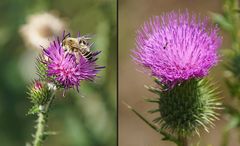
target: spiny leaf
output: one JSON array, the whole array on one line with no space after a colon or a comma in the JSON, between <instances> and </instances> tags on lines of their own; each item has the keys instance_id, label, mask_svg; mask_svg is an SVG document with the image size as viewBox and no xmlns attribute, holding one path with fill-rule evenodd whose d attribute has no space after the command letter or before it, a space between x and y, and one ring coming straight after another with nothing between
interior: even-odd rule
<instances>
[{"instance_id":1,"label":"spiny leaf","mask_svg":"<svg viewBox=\"0 0 240 146\"><path fill-rule=\"evenodd\" d=\"M164 131L160 128L159 128L155 125L151 123L146 119L139 113L129 105L127 103L123 102L124 105L127 105L125 106L135 114L147 124L156 131L164 136L162 139L162 140L166 140L171 141L177 144L178 146L180 143L180 142L177 138L172 135L171 135Z\"/></svg>"},{"instance_id":2,"label":"spiny leaf","mask_svg":"<svg viewBox=\"0 0 240 146\"><path fill-rule=\"evenodd\" d=\"M154 119L153 122L156 123L161 123L159 122L163 119L160 117L158 117Z\"/></svg>"},{"instance_id":3,"label":"spiny leaf","mask_svg":"<svg viewBox=\"0 0 240 146\"><path fill-rule=\"evenodd\" d=\"M159 102L159 99L157 98L155 99L144 99L146 102L157 103Z\"/></svg>"},{"instance_id":4,"label":"spiny leaf","mask_svg":"<svg viewBox=\"0 0 240 146\"><path fill-rule=\"evenodd\" d=\"M147 85L143 86L151 92L156 94L160 94L161 92L161 90L156 88L147 86L145 86Z\"/></svg>"},{"instance_id":5,"label":"spiny leaf","mask_svg":"<svg viewBox=\"0 0 240 146\"><path fill-rule=\"evenodd\" d=\"M158 109L151 109L153 110L149 110L148 113L153 113L160 112L160 110Z\"/></svg>"}]
</instances>

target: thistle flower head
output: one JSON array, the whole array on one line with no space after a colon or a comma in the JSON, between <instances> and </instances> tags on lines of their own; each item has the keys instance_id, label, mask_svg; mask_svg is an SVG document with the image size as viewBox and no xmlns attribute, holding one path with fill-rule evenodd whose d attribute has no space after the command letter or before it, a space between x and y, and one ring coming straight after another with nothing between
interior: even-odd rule
<instances>
[{"instance_id":1,"label":"thistle flower head","mask_svg":"<svg viewBox=\"0 0 240 146\"><path fill-rule=\"evenodd\" d=\"M193 78L200 78L208 74L210 68L215 65L218 59L217 50L220 46L221 42L221 38L218 34L218 28L215 26L209 25L209 21L206 17L203 21L195 15L190 15L186 10L184 13L178 12L172 12L165 14L160 17L156 16L142 26L140 30L137 31L136 45L136 49L134 51L134 58L136 62L142 65L150 70L152 75L160 79L164 83L172 85Z\"/></svg>"},{"instance_id":2,"label":"thistle flower head","mask_svg":"<svg viewBox=\"0 0 240 146\"><path fill-rule=\"evenodd\" d=\"M59 39L61 38L57 38L57 39L51 42L48 48L44 49L43 54L43 56L47 59L45 59L44 63L46 66L46 73L49 78L57 85L66 89L72 88L74 87L78 88L79 85L82 80L94 80L94 79L99 71L102 67L98 66L96 63L97 58L95 57L101 52L93 52L92 55L94 59L92 60L88 60L79 54L80 56L79 61L77 61L77 57L75 55L68 52L64 50L61 44L62 40Z\"/></svg>"},{"instance_id":3,"label":"thistle flower head","mask_svg":"<svg viewBox=\"0 0 240 146\"><path fill-rule=\"evenodd\" d=\"M208 18L202 20L197 16L193 14L191 15L186 11L184 12L172 12L165 14L160 17L153 17L150 21L145 23L137 33L136 44L136 48L134 51L134 60L138 63L151 71L151 75L156 78L155 82L159 85L156 89L155 87L147 88L152 92L158 95L159 97L148 101L158 103L158 108L148 111L151 113L160 113L159 115L153 122L158 123L161 130L169 130L170 132L184 137L188 135L194 134L194 131L199 134L199 128L202 127L208 132L208 126L214 126L214 120L218 119L217 114L214 110L221 109L221 104L215 89L207 80L202 78L207 75L210 69L217 63L218 59L217 49L220 47L222 39L218 34L218 27L210 25ZM168 89L170 85L171 90Z\"/></svg>"}]
</instances>

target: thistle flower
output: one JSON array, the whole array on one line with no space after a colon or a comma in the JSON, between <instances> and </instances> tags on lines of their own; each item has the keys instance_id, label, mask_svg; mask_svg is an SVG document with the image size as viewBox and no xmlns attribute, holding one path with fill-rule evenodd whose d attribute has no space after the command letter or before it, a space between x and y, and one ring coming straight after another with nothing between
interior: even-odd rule
<instances>
[{"instance_id":1,"label":"thistle flower","mask_svg":"<svg viewBox=\"0 0 240 146\"><path fill-rule=\"evenodd\" d=\"M215 65L218 60L217 50L220 46L222 40L220 36L218 36L218 27L210 25L207 17L203 21L195 15L190 16L187 10L183 13L171 12L163 15L159 18L158 16L154 17L143 25L140 30L137 31L136 46L134 53L136 62L142 65L150 70L152 75L156 77L166 84L172 86L183 81L188 80L192 78L200 78L208 74L210 68Z\"/></svg>"},{"instance_id":2,"label":"thistle flower","mask_svg":"<svg viewBox=\"0 0 240 146\"><path fill-rule=\"evenodd\" d=\"M190 15L187 10L183 13L171 12L163 15L160 17L156 16L144 24L141 29L137 31L136 46L133 59L139 64L151 71L151 75L155 77L155 81L158 86L156 87L147 87L148 90L158 95L159 97L155 99L148 99L147 101L158 104L158 108L148 111L151 113L159 113L159 116L153 120L154 123L158 123L160 127L157 131L167 130L169 132L176 134L181 142L184 143L186 137L194 133L194 131L199 134L199 128L202 127L208 132L208 126L212 126L214 125L213 121L217 119L216 109L221 109L218 96L217 98L216 88L205 79L202 78L207 75L209 71L218 61L218 56L217 51L221 44L222 38L218 35L219 27L210 25L208 18L205 18L203 21L195 15Z\"/></svg>"},{"instance_id":3,"label":"thistle flower","mask_svg":"<svg viewBox=\"0 0 240 146\"><path fill-rule=\"evenodd\" d=\"M36 128L37 129L34 135L33 146L40 146L43 142L47 136L54 134L56 132L46 132L48 116L48 113L50 109L55 96L56 91L62 88L66 89L75 88L78 90L81 81L85 80L89 80L93 81L102 67L96 64L97 56L100 52L89 52L86 50L78 50L81 49L91 49L92 44L88 43L89 37L84 41L81 39L84 38L80 36L79 32L77 36L82 38L77 41L78 40L70 37L69 46L63 43L67 36L71 37L70 33L66 35L64 31L62 40L58 37L50 43L50 45L46 48L42 47L43 51L37 59L37 72L39 79L34 81L30 87L28 92L29 98L33 104L33 105L27 114L37 114L38 116ZM74 49L74 54L72 50L72 40L76 40L74 44L79 46L77 50L82 52L76 52L76 45ZM87 53L80 54L84 52ZM84 47L81 46L84 45Z\"/></svg>"},{"instance_id":4,"label":"thistle flower","mask_svg":"<svg viewBox=\"0 0 240 146\"><path fill-rule=\"evenodd\" d=\"M101 52L93 52L92 54L94 59L90 61L85 58L81 56L80 57L80 61L78 62L77 63L75 55L69 53L65 51L64 50L61 44L60 38L57 38L57 39L51 42L49 47L43 50L44 61L43 62L46 68L46 76L54 83L60 87L67 89L76 87L77 90L79 85L81 81L85 80L89 80L93 81L99 71L102 67L98 66L96 63L97 58L95 57Z\"/></svg>"}]
</instances>

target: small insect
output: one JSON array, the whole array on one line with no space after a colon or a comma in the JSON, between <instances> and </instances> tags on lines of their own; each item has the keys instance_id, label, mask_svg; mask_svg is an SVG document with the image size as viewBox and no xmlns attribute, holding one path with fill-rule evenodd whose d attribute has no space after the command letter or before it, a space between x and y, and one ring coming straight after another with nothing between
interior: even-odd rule
<instances>
[{"instance_id":1,"label":"small insect","mask_svg":"<svg viewBox=\"0 0 240 146\"><path fill-rule=\"evenodd\" d=\"M92 53L90 50L90 48L92 45L93 44L89 44L88 40L92 38L84 36L83 36L76 38L70 37L69 33L68 35L66 35L62 41L62 46L63 48L67 53L74 54L76 58L76 62L79 63L80 59L80 55L84 57L85 58L90 61L93 58Z\"/></svg>"},{"instance_id":2,"label":"small insect","mask_svg":"<svg viewBox=\"0 0 240 146\"><path fill-rule=\"evenodd\" d=\"M164 51L165 50L168 44L168 42L166 42L166 43L163 47Z\"/></svg>"}]
</instances>

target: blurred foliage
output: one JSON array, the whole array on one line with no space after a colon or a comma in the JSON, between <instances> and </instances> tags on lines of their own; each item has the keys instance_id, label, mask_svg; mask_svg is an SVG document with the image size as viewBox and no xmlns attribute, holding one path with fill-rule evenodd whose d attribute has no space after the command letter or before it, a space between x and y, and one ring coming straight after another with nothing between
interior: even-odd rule
<instances>
[{"instance_id":1,"label":"blurred foliage","mask_svg":"<svg viewBox=\"0 0 240 146\"><path fill-rule=\"evenodd\" d=\"M220 14L212 13L212 17L215 22L225 31L230 35L231 39L231 46L228 47L230 48L225 49L223 53L225 62L224 64L225 70L225 81L230 93L232 99L231 100L232 102L226 105L225 106L226 111L225 109L226 114L230 116L230 120L224 130L224 132L222 142L222 146L226 146L230 144L229 143L230 130L239 128L240 126L240 92L240 25L239 0L223 0L223 14Z\"/></svg>"},{"instance_id":2,"label":"blurred foliage","mask_svg":"<svg viewBox=\"0 0 240 146\"><path fill-rule=\"evenodd\" d=\"M49 127L59 133L49 138L46 142L46 146L109 146L116 145L116 59L117 55L116 24L116 0L83 0L79 1L51 0L1 0L0 5L2 12L0 22L0 74L1 72L0 81L0 136L1 146L23 146L27 141L31 141L31 134L35 130L33 127L36 117L26 116L27 110L30 106L29 102L26 98L27 86L32 78L30 75L27 79L21 74L22 66L29 66L21 60L28 57L31 63L36 61L33 58L37 56L37 50L31 50L26 48L18 32L21 25L26 22L26 17L30 14L53 10L66 20L69 25L70 30L75 34L79 31L83 34L96 34L95 39L95 47L102 52L98 61L99 64L107 67L101 72L100 77L95 83L82 83L79 93L73 91L67 94L65 98L57 98L52 111L49 116ZM30 70L24 70L23 74L28 74L34 71ZM29 56L28 53L33 54ZM84 96L87 98L80 98Z\"/></svg>"}]
</instances>

